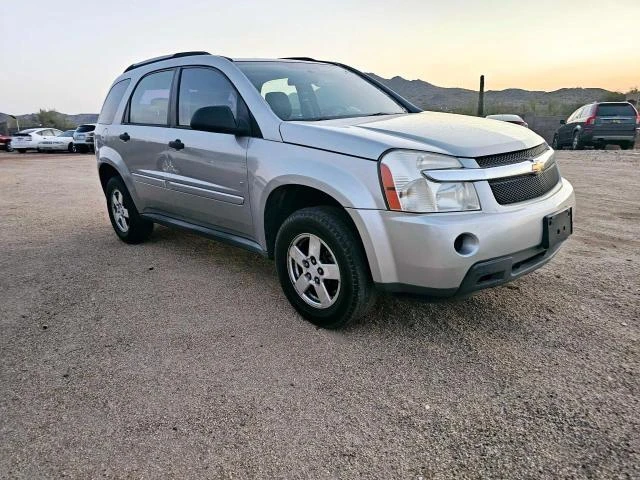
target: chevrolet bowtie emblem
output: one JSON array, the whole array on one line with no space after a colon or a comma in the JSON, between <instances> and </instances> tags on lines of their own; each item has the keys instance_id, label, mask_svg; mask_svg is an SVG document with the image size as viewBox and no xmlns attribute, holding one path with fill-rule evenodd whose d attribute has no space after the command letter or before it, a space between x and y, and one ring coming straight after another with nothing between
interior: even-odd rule
<instances>
[{"instance_id":1,"label":"chevrolet bowtie emblem","mask_svg":"<svg viewBox=\"0 0 640 480\"><path fill-rule=\"evenodd\" d=\"M540 172L544 169L545 162L542 161L532 162L532 173L534 173L536 174Z\"/></svg>"}]
</instances>

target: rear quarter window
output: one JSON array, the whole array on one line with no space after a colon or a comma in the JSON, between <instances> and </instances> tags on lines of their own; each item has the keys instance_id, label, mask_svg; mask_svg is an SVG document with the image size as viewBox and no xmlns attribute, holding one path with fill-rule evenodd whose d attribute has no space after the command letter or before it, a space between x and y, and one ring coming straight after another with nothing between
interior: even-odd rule
<instances>
[{"instance_id":1,"label":"rear quarter window","mask_svg":"<svg viewBox=\"0 0 640 480\"><path fill-rule=\"evenodd\" d=\"M636 112L634 108L631 104L602 104L598 106L597 116L602 117L636 117Z\"/></svg>"},{"instance_id":2,"label":"rear quarter window","mask_svg":"<svg viewBox=\"0 0 640 480\"><path fill-rule=\"evenodd\" d=\"M113 122L117 109L121 102L125 92L130 84L130 79L125 79L113 85L106 98L97 122L103 124L110 124Z\"/></svg>"}]
</instances>

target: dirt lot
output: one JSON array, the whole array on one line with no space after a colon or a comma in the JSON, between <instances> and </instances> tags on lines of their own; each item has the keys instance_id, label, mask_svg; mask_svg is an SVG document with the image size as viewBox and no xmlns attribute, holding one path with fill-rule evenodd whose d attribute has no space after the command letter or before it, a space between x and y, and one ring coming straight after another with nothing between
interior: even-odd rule
<instances>
[{"instance_id":1,"label":"dirt lot","mask_svg":"<svg viewBox=\"0 0 640 480\"><path fill-rule=\"evenodd\" d=\"M386 296L368 319L341 332L318 330L296 315L281 293L272 263L251 253L158 226L149 244L127 247L111 231L92 155L0 155L0 477L89 477L330 478L542 478L638 478L640 474L640 269L640 152L559 152L562 171L578 190L577 232L550 265L514 283L462 301L432 304Z\"/></svg>"}]
</instances>

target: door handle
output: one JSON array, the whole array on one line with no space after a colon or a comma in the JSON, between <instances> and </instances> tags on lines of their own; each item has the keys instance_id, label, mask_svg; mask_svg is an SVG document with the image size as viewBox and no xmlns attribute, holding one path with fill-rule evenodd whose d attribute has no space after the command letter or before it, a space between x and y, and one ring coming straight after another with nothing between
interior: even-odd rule
<instances>
[{"instance_id":1,"label":"door handle","mask_svg":"<svg viewBox=\"0 0 640 480\"><path fill-rule=\"evenodd\" d=\"M169 147L174 149L176 150L180 150L184 148L185 147L184 143L182 143L180 139L176 139L175 141L170 141L168 144Z\"/></svg>"},{"instance_id":2,"label":"door handle","mask_svg":"<svg viewBox=\"0 0 640 480\"><path fill-rule=\"evenodd\" d=\"M119 137L122 141L126 142L130 140L130 137L128 133L126 132L125 132L121 134L120 133Z\"/></svg>"}]
</instances>

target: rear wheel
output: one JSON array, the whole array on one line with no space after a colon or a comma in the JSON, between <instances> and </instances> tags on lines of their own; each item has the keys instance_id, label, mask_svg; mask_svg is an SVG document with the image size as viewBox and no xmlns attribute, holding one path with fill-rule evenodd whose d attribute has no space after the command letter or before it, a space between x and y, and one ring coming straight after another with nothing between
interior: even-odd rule
<instances>
[{"instance_id":1,"label":"rear wheel","mask_svg":"<svg viewBox=\"0 0 640 480\"><path fill-rule=\"evenodd\" d=\"M134 244L140 243L144 241L149 237L153 230L153 223L145 219L140 216L123 181L118 177L112 177L107 183L106 191L108 211L113 228L120 239L127 243Z\"/></svg>"},{"instance_id":2,"label":"rear wheel","mask_svg":"<svg viewBox=\"0 0 640 480\"><path fill-rule=\"evenodd\" d=\"M580 136L579 132L575 132L573 136L572 145L572 149L575 150L582 150L583 146L580 140Z\"/></svg>"},{"instance_id":3,"label":"rear wheel","mask_svg":"<svg viewBox=\"0 0 640 480\"><path fill-rule=\"evenodd\" d=\"M554 135L552 142L552 147L555 151L556 150L560 148L558 140L558 134Z\"/></svg>"},{"instance_id":4,"label":"rear wheel","mask_svg":"<svg viewBox=\"0 0 640 480\"><path fill-rule=\"evenodd\" d=\"M335 207L317 207L305 208L295 212L285 220L277 235L275 249L275 258L279 279L284 292L290 302L302 316L320 327L332 329L340 328L352 320L366 314L375 299L373 287L364 252L354 229L349 223L344 212Z\"/></svg>"},{"instance_id":5,"label":"rear wheel","mask_svg":"<svg viewBox=\"0 0 640 480\"><path fill-rule=\"evenodd\" d=\"M68 151L70 153L74 152L73 144L72 142L68 144L67 152Z\"/></svg>"}]
</instances>

